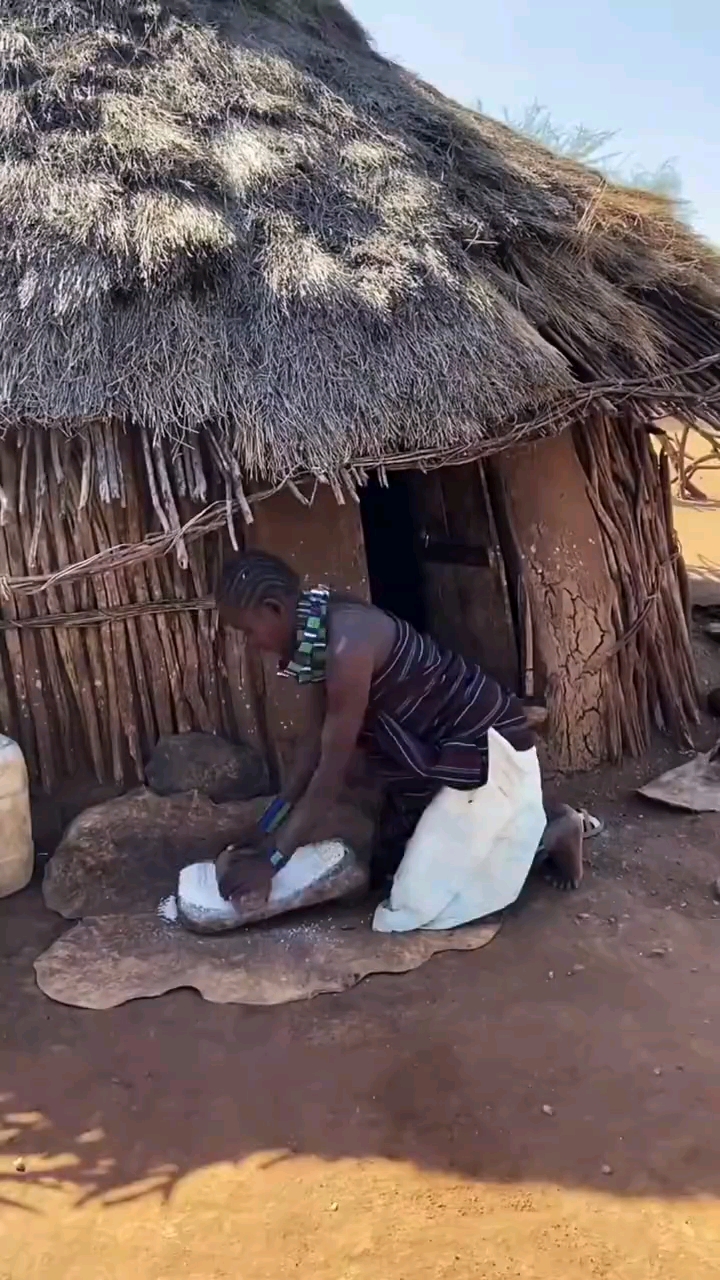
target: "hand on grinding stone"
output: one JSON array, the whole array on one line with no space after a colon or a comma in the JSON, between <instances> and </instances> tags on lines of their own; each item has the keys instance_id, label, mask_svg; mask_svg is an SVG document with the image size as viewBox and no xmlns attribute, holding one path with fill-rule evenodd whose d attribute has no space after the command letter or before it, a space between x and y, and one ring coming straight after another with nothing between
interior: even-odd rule
<instances>
[{"instance_id":1,"label":"hand on grinding stone","mask_svg":"<svg viewBox=\"0 0 720 1280\"><path fill-rule=\"evenodd\" d=\"M273 874L273 868L267 855L245 848L230 847L222 852L216 860L216 868L219 892L225 900L243 899L249 897L265 901L269 896Z\"/></svg>"}]
</instances>

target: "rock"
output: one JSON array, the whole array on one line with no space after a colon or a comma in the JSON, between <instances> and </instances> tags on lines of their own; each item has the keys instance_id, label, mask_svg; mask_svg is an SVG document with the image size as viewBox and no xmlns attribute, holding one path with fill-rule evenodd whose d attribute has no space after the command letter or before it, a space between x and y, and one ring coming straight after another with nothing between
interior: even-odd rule
<instances>
[{"instance_id":1,"label":"rock","mask_svg":"<svg viewBox=\"0 0 720 1280\"><path fill-rule=\"evenodd\" d=\"M115 783L100 783L81 774L64 781L50 795L33 791L31 795L31 811L35 848L45 850L52 855L60 842L65 829L76 816L86 809L114 798L123 793L124 788Z\"/></svg>"},{"instance_id":2,"label":"rock","mask_svg":"<svg viewBox=\"0 0 720 1280\"><path fill-rule=\"evenodd\" d=\"M185 865L217 857L230 843L242 844L243 835L251 830L269 802L269 796L217 805L199 793L162 797L143 787L84 812L71 823L44 874L43 895L47 906L66 918L76 919L89 916L155 913L162 898L176 892L179 872ZM351 803L342 801L331 808L308 838L314 840L343 839L361 860L369 860L375 821Z\"/></svg>"},{"instance_id":3,"label":"rock","mask_svg":"<svg viewBox=\"0 0 720 1280\"><path fill-rule=\"evenodd\" d=\"M608 1164L603 1164L601 1167L601 1171L604 1176L608 1176L612 1175L613 1171L612 1167Z\"/></svg>"},{"instance_id":4,"label":"rock","mask_svg":"<svg viewBox=\"0 0 720 1280\"><path fill-rule=\"evenodd\" d=\"M47 906L66 918L75 919L91 915L154 912L161 898L175 891L180 869L189 863L215 857L244 830L249 830L268 804L267 798L217 805L199 793L162 797L143 787L125 795L84 811L70 824L44 874L43 895Z\"/></svg>"},{"instance_id":5,"label":"rock","mask_svg":"<svg viewBox=\"0 0 720 1280\"><path fill-rule=\"evenodd\" d=\"M720 876L713 883L713 894L716 900L720 902Z\"/></svg>"},{"instance_id":6,"label":"rock","mask_svg":"<svg viewBox=\"0 0 720 1280\"><path fill-rule=\"evenodd\" d=\"M546 1104L542 1106L542 1111L545 1115L550 1117L554 1116L555 1112L553 1107Z\"/></svg>"},{"instance_id":7,"label":"rock","mask_svg":"<svg viewBox=\"0 0 720 1280\"><path fill-rule=\"evenodd\" d=\"M166 796L196 791L218 803L233 800L249 800L266 793L268 789L267 765L257 750L248 744L234 744L216 735L198 732L189 732L160 738L147 766L146 779L149 786L157 795Z\"/></svg>"}]
</instances>

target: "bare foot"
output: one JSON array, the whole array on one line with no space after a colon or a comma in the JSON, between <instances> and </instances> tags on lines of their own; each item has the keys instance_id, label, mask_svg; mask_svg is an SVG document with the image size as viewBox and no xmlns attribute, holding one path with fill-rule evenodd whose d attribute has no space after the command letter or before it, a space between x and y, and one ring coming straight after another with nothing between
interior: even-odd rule
<instances>
[{"instance_id":1,"label":"bare foot","mask_svg":"<svg viewBox=\"0 0 720 1280\"><path fill-rule=\"evenodd\" d=\"M543 874L546 880L558 889L565 890L577 889L582 881L583 871L582 849L583 843L584 823L582 814L568 806L563 806L563 811L548 824L543 838L542 851L544 857Z\"/></svg>"}]
</instances>

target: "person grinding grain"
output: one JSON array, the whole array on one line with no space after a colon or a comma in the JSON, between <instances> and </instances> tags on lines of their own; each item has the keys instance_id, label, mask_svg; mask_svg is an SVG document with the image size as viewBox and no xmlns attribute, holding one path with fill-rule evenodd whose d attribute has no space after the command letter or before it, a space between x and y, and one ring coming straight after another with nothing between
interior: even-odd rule
<instances>
[{"instance_id":1,"label":"person grinding grain","mask_svg":"<svg viewBox=\"0 0 720 1280\"><path fill-rule=\"evenodd\" d=\"M546 824L540 771L534 739L520 701L479 668L376 606L323 587L303 591L298 576L283 560L262 551L247 551L226 562L216 596L221 625L241 629L251 647L278 657L280 674L308 686L312 711L287 783L249 842L257 853L224 860L219 889L227 899L269 893L273 875L306 840L320 818L339 797L358 746L385 784L420 798L427 806L407 846L388 906L387 928L446 927L505 907L517 897L535 857ZM554 880L562 887L576 887L582 876L582 820L565 808L545 835L544 851L552 859ZM457 858L453 863L450 832L455 830ZM423 888L418 894L418 867L421 863ZM416 875L403 875L414 862Z\"/></svg>"}]
</instances>

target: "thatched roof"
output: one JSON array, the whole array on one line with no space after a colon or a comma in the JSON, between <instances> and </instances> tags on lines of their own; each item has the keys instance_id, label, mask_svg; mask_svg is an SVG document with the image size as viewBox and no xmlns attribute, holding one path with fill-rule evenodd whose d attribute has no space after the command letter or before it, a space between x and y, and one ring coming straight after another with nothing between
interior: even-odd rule
<instances>
[{"instance_id":1,"label":"thatched roof","mask_svg":"<svg viewBox=\"0 0 720 1280\"><path fill-rule=\"evenodd\" d=\"M275 478L306 470L334 472L353 459L503 444L564 402L580 382L646 376L720 351L720 270L715 253L675 219L662 199L611 187L596 174L556 157L503 126L459 107L373 51L357 22L333 0L7 0L2 6L0 124L3 154L0 172L0 413L5 421L69 427L110 414L174 436L213 423L225 432L246 470ZM684 382L694 389L717 372Z\"/></svg>"}]
</instances>

